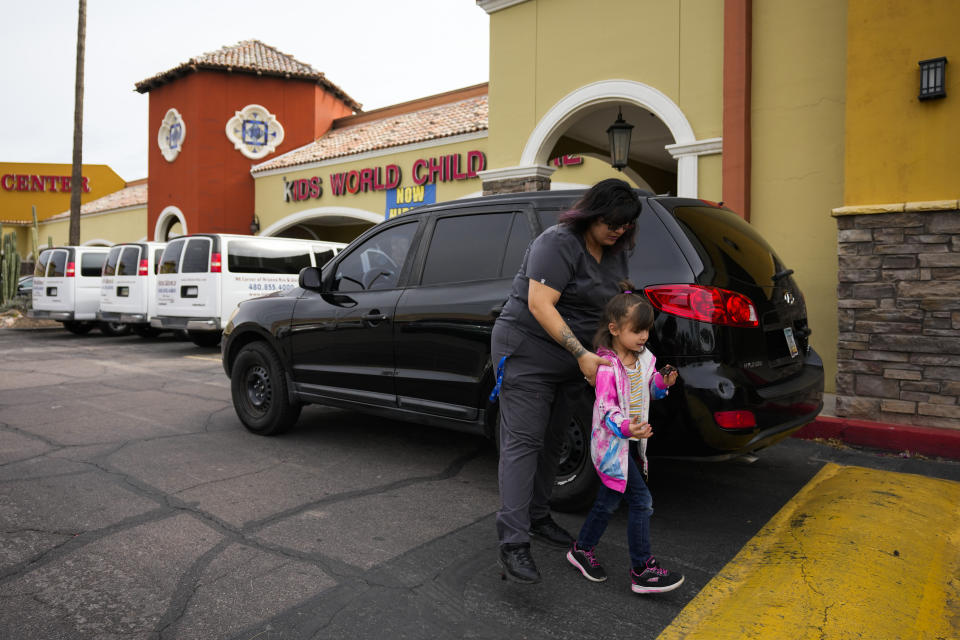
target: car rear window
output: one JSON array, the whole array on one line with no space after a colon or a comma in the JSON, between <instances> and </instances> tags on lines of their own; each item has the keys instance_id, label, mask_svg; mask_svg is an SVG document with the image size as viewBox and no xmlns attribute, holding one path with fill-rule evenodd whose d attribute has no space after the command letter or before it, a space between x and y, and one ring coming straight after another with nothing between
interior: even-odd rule
<instances>
[{"instance_id":1,"label":"car rear window","mask_svg":"<svg viewBox=\"0 0 960 640\"><path fill-rule=\"evenodd\" d=\"M208 238L191 238L187 242L181 267L181 273L200 273L209 271L210 251L211 242Z\"/></svg>"},{"instance_id":2,"label":"car rear window","mask_svg":"<svg viewBox=\"0 0 960 640\"><path fill-rule=\"evenodd\" d=\"M169 243L164 250L160 262L159 273L164 274L174 274L178 273L180 256L186 240L177 240Z\"/></svg>"},{"instance_id":3,"label":"car rear window","mask_svg":"<svg viewBox=\"0 0 960 640\"><path fill-rule=\"evenodd\" d=\"M302 268L311 266L310 248L305 246L282 246L266 244L262 242L243 240L232 240L228 246L228 271L234 273L298 274Z\"/></svg>"},{"instance_id":4,"label":"car rear window","mask_svg":"<svg viewBox=\"0 0 960 640\"><path fill-rule=\"evenodd\" d=\"M104 262L102 274L104 276L112 276L116 275L117 269L117 264L119 263L122 247L113 247L110 251L105 262Z\"/></svg>"},{"instance_id":5,"label":"car rear window","mask_svg":"<svg viewBox=\"0 0 960 640\"><path fill-rule=\"evenodd\" d=\"M119 263L117 267L117 275L122 276L132 276L137 275L138 271L140 250L137 246L129 246L123 249Z\"/></svg>"},{"instance_id":6,"label":"car rear window","mask_svg":"<svg viewBox=\"0 0 960 640\"><path fill-rule=\"evenodd\" d=\"M673 212L681 227L688 236L710 273L710 283L721 287L729 279L768 287L773 285L772 275L776 272L774 251L753 227L739 216L728 210L704 206L700 207L676 207Z\"/></svg>"},{"instance_id":7,"label":"car rear window","mask_svg":"<svg viewBox=\"0 0 960 640\"><path fill-rule=\"evenodd\" d=\"M35 266L34 275L36 277L43 277L45 274L47 265L53 252L49 250L46 250L41 252Z\"/></svg>"},{"instance_id":8,"label":"car rear window","mask_svg":"<svg viewBox=\"0 0 960 640\"><path fill-rule=\"evenodd\" d=\"M421 284L425 285L493 279L499 277L508 240L508 236L515 213L493 213L446 217L437 220L425 263Z\"/></svg>"},{"instance_id":9,"label":"car rear window","mask_svg":"<svg viewBox=\"0 0 960 640\"><path fill-rule=\"evenodd\" d=\"M81 254L80 267L80 275L83 277L100 277L102 273L104 263L108 253L103 252L89 253L85 252Z\"/></svg>"}]
</instances>

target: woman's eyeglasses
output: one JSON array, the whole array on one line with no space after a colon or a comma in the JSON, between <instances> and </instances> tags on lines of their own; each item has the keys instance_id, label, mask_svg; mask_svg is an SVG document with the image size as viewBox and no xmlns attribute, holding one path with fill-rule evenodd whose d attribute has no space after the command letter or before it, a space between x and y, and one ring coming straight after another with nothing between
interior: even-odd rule
<instances>
[{"instance_id":1,"label":"woman's eyeglasses","mask_svg":"<svg viewBox=\"0 0 960 640\"><path fill-rule=\"evenodd\" d=\"M617 232L623 230L628 232L632 230L635 226L634 220L628 223L612 223L601 219L601 222L606 225L610 232Z\"/></svg>"}]
</instances>

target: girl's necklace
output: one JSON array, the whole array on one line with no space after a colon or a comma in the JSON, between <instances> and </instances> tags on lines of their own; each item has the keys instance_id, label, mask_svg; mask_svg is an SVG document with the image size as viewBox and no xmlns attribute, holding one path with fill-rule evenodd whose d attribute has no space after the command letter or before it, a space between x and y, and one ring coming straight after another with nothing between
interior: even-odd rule
<instances>
[{"instance_id":1,"label":"girl's necklace","mask_svg":"<svg viewBox=\"0 0 960 640\"><path fill-rule=\"evenodd\" d=\"M621 362L625 368L635 368L639 359L639 352L630 351L629 354L633 357L633 361L627 364L626 358L620 357Z\"/></svg>"}]
</instances>

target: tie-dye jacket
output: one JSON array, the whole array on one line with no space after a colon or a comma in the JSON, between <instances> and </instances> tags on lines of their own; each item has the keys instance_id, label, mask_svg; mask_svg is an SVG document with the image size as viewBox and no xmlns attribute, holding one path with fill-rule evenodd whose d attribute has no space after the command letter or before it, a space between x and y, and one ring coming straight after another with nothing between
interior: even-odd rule
<instances>
[{"instance_id":1,"label":"tie-dye jacket","mask_svg":"<svg viewBox=\"0 0 960 640\"><path fill-rule=\"evenodd\" d=\"M602 357L613 362L613 366L601 366L597 371L595 388L596 398L593 410L591 445L591 456L599 476L604 485L621 493L625 491L627 480L629 441L630 382L623 364L613 350L602 347L596 352ZM667 388L660 373L655 370L656 357L647 349L640 359L645 379L649 381L650 399L660 399L667 395ZM647 463L644 453L645 447L641 446L645 472ZM647 420L648 416L636 416L642 422ZM641 445L646 445L645 440L641 440Z\"/></svg>"}]
</instances>

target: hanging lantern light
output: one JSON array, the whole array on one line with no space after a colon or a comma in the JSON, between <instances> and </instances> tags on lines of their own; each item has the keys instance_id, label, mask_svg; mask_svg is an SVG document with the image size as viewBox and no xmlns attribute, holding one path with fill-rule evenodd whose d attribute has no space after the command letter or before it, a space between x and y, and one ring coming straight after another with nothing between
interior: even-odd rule
<instances>
[{"instance_id":1,"label":"hanging lantern light","mask_svg":"<svg viewBox=\"0 0 960 640\"><path fill-rule=\"evenodd\" d=\"M615 122L607 128L609 142L611 159L611 163L613 167L620 171L629 164L629 151L633 125L623 120L622 115L622 111L618 107L618 116Z\"/></svg>"}]
</instances>

